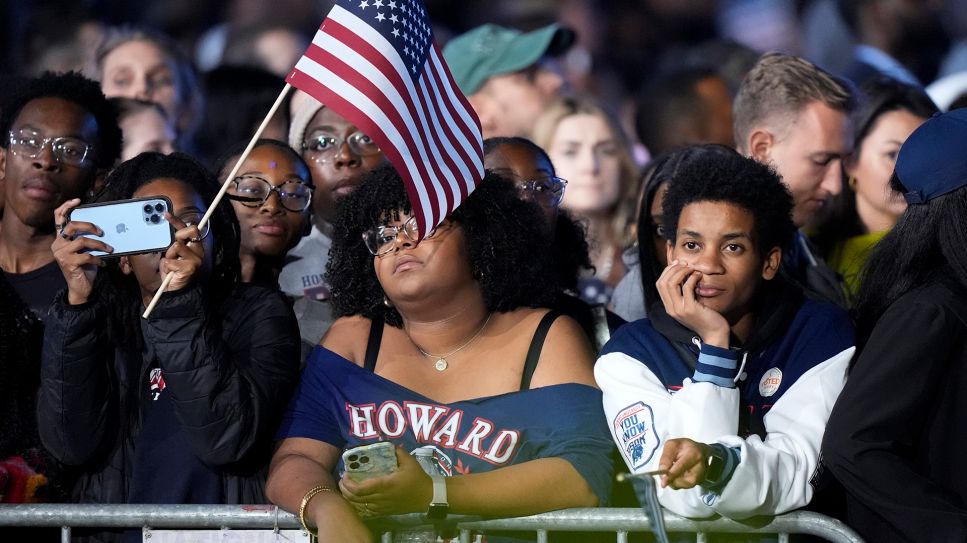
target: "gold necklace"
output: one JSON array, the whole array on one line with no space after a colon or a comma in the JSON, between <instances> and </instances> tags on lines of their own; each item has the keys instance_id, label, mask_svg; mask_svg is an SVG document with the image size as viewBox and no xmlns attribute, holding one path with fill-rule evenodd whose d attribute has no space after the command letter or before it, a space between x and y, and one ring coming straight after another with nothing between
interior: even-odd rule
<instances>
[{"instance_id":1,"label":"gold necklace","mask_svg":"<svg viewBox=\"0 0 967 543\"><path fill-rule=\"evenodd\" d=\"M472 336L465 342L451 352L441 355L437 355L427 352L418 345L406 331L406 333L411 342L425 358L437 358L434 367L437 371L442 372L446 370L449 365L446 359L460 351L471 344L474 340L478 338L489 322L494 313L490 313L484 322Z\"/></svg>"}]
</instances>

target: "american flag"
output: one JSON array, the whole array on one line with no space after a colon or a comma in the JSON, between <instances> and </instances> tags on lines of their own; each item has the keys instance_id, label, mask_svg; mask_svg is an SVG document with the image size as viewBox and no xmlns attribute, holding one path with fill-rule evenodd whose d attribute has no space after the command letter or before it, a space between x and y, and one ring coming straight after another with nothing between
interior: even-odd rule
<instances>
[{"instance_id":1,"label":"american flag","mask_svg":"<svg viewBox=\"0 0 967 543\"><path fill-rule=\"evenodd\" d=\"M407 192L422 234L439 224L475 187L483 177L482 135L478 118L454 81L433 38L425 8L419 0L338 0L314 37L312 43L287 78L287 82L309 94L347 119L375 141L406 182Z\"/></svg>"}]
</instances>

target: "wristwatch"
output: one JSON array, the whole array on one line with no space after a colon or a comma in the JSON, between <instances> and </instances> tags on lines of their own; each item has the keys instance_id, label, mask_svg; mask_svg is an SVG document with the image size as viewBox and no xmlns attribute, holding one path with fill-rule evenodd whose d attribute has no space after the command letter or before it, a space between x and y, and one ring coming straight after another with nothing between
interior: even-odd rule
<instances>
[{"instance_id":1,"label":"wristwatch","mask_svg":"<svg viewBox=\"0 0 967 543\"><path fill-rule=\"evenodd\" d=\"M710 450L704 477L703 486L709 486L714 487L720 485L723 481L724 471L728 462L727 457L728 453L723 446L716 444L710 445Z\"/></svg>"},{"instance_id":2,"label":"wristwatch","mask_svg":"<svg viewBox=\"0 0 967 543\"><path fill-rule=\"evenodd\" d=\"M435 474L430 474L433 485L433 493L426 516L428 519L439 520L446 518L450 509L447 497L446 479L443 475Z\"/></svg>"}]
</instances>

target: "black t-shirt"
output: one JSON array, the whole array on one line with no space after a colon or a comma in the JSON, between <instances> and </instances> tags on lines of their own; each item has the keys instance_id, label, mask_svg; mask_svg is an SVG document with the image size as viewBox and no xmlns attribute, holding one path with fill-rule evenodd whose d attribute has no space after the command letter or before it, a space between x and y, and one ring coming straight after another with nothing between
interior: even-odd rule
<instances>
[{"instance_id":1,"label":"black t-shirt","mask_svg":"<svg viewBox=\"0 0 967 543\"><path fill-rule=\"evenodd\" d=\"M26 273L19 274L3 272L5 278L15 290L21 299L37 317L42 317L47 311L57 293L67 287L66 281L56 261L52 262L37 269Z\"/></svg>"}]
</instances>

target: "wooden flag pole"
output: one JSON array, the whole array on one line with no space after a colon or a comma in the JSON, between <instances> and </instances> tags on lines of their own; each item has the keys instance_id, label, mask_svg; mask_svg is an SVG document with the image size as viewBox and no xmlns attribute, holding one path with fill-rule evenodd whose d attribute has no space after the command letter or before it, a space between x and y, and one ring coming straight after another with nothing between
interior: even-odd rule
<instances>
[{"instance_id":1,"label":"wooden flag pole","mask_svg":"<svg viewBox=\"0 0 967 543\"><path fill-rule=\"evenodd\" d=\"M230 184L254 147L257 141L292 88L291 84L287 83L277 98L275 102L230 172L213 201L197 226L201 230L208 221L227 191ZM161 295L166 291L173 277L173 273L168 272L165 276L161 284L142 315L142 318L148 318L160 299Z\"/></svg>"}]
</instances>

